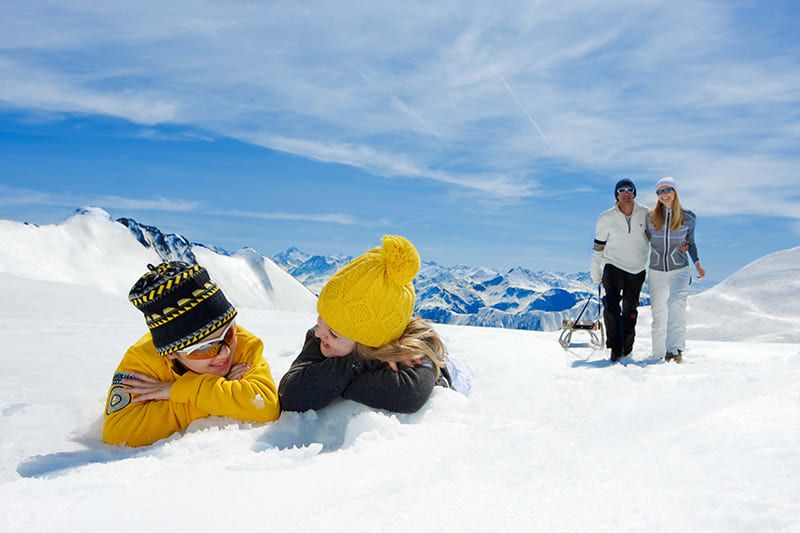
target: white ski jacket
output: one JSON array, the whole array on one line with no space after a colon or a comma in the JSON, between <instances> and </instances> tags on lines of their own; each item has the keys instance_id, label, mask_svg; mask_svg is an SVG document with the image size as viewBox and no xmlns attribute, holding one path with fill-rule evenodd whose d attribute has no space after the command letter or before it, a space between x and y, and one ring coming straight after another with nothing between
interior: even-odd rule
<instances>
[{"instance_id":1,"label":"white ski jacket","mask_svg":"<svg viewBox=\"0 0 800 533\"><path fill-rule=\"evenodd\" d=\"M603 270L606 264L611 264L620 269L632 274L637 274L645 270L647 264L649 248L649 242L646 233L647 219L649 215L648 209L644 206L634 202L634 209L629 219L615 206L602 213L597 220L595 233L594 250L592 255L591 274L594 283L599 284L602 280Z\"/></svg>"}]
</instances>

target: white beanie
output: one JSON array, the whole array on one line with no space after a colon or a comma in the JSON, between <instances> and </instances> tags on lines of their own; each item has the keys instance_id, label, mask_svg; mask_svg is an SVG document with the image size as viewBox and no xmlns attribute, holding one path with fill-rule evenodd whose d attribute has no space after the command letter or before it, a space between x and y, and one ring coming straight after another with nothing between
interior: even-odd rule
<instances>
[{"instance_id":1,"label":"white beanie","mask_svg":"<svg viewBox=\"0 0 800 533\"><path fill-rule=\"evenodd\" d=\"M673 177L662 177L657 183L655 188L656 192L664 186L667 186L671 187L675 190L677 190L677 186L675 181Z\"/></svg>"}]
</instances>

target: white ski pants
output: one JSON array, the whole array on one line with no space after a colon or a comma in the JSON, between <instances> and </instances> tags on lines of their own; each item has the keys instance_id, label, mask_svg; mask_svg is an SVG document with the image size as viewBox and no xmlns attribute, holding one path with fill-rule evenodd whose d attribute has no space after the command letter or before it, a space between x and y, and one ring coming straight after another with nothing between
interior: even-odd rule
<instances>
[{"instance_id":1,"label":"white ski pants","mask_svg":"<svg viewBox=\"0 0 800 533\"><path fill-rule=\"evenodd\" d=\"M651 301L652 319L652 353L654 357L662 358L667 353L676 354L685 348L686 326L686 308L690 279L690 270L687 266L673 271L665 272L649 269L649 279L648 283Z\"/></svg>"}]
</instances>

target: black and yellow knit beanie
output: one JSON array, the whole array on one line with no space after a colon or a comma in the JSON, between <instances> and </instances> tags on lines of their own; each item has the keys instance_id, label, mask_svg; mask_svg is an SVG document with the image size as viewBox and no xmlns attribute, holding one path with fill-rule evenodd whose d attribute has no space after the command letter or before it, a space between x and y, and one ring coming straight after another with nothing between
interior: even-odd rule
<instances>
[{"instance_id":1,"label":"black and yellow knit beanie","mask_svg":"<svg viewBox=\"0 0 800 533\"><path fill-rule=\"evenodd\" d=\"M133 305L143 313L158 353L162 355L167 355L190 346L215 333L233 320L237 312L214 281L211 280L206 269L199 265L192 265L182 262L164 262L156 266L148 265L148 271L138 280L129 293L129 299Z\"/></svg>"}]
</instances>

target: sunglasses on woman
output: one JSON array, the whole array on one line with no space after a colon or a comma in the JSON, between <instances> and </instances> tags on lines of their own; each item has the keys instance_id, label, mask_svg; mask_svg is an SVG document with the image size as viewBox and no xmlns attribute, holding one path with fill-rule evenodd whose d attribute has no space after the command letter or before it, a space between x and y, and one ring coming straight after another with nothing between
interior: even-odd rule
<instances>
[{"instance_id":1,"label":"sunglasses on woman","mask_svg":"<svg viewBox=\"0 0 800 533\"><path fill-rule=\"evenodd\" d=\"M656 191L657 196L660 196L666 193L670 193L674 192L674 188L670 187L666 187Z\"/></svg>"},{"instance_id":2,"label":"sunglasses on woman","mask_svg":"<svg viewBox=\"0 0 800 533\"><path fill-rule=\"evenodd\" d=\"M223 332L221 337L211 340L198 343L186 349L179 352L184 358L191 360L199 360L210 359L216 357L224 346L230 347L235 337L235 323L231 322Z\"/></svg>"}]
</instances>

